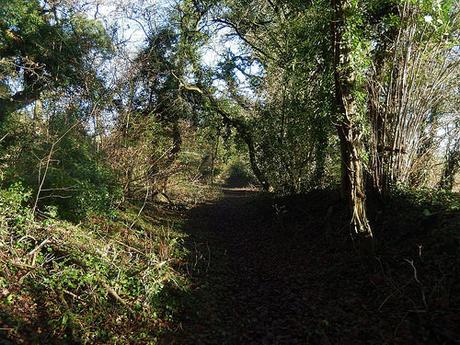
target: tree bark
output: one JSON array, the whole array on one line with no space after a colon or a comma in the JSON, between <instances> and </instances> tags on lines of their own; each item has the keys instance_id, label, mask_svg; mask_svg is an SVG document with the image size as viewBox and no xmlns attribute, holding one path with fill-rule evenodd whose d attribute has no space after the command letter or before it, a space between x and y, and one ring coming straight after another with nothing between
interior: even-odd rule
<instances>
[{"instance_id":1,"label":"tree bark","mask_svg":"<svg viewBox=\"0 0 460 345\"><path fill-rule=\"evenodd\" d=\"M40 91L33 91L29 93L22 91L20 91L8 98L0 98L0 123L3 123L8 115L9 114L23 108L37 100L40 96Z\"/></svg>"},{"instance_id":2,"label":"tree bark","mask_svg":"<svg viewBox=\"0 0 460 345\"><path fill-rule=\"evenodd\" d=\"M350 44L343 40L343 35L346 29L347 15L353 11L352 4L345 0L331 0L333 11L333 16L331 24L334 57L333 58L335 89L335 107L337 118L336 127L340 143L342 162L342 194L348 201L351 217L351 225L356 234L365 238L372 238L372 233L367 216L363 158L364 148L360 126L359 102L356 98L354 91L358 88L357 81L357 73L351 63L351 49Z\"/></svg>"}]
</instances>

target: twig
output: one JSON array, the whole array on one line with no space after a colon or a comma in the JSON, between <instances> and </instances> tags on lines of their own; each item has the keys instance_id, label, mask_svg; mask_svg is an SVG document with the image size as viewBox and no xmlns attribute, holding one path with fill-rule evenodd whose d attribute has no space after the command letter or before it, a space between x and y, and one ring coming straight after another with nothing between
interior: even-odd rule
<instances>
[{"instance_id":1,"label":"twig","mask_svg":"<svg viewBox=\"0 0 460 345\"><path fill-rule=\"evenodd\" d=\"M422 297L423 304L426 310L427 308L428 310L428 304L427 306L426 298L423 285L418 278L417 271L416 266L415 268L414 262L413 260L405 259L404 260L413 268L414 274L414 279L417 283L419 285Z\"/></svg>"},{"instance_id":2,"label":"twig","mask_svg":"<svg viewBox=\"0 0 460 345\"><path fill-rule=\"evenodd\" d=\"M37 241L33 236L29 235L25 235L21 237L17 242L19 243L23 241L24 239L29 238L33 240L34 242L38 242Z\"/></svg>"},{"instance_id":3,"label":"twig","mask_svg":"<svg viewBox=\"0 0 460 345\"><path fill-rule=\"evenodd\" d=\"M405 261L411 265L414 271L414 278L417 283L421 285L421 283L418 278L417 273L416 266L415 268L414 262L413 260L405 259L403 260Z\"/></svg>"},{"instance_id":4,"label":"twig","mask_svg":"<svg viewBox=\"0 0 460 345\"><path fill-rule=\"evenodd\" d=\"M101 282L102 285L112 297L125 307L130 313L134 315L135 313L133 309L129 306L127 302L122 299L114 289L104 282Z\"/></svg>"},{"instance_id":5,"label":"twig","mask_svg":"<svg viewBox=\"0 0 460 345\"><path fill-rule=\"evenodd\" d=\"M32 260L31 265L33 267L35 267L36 259L36 255L43 246L49 242L50 242L49 238L47 238L43 241L35 248L30 252L26 255L31 256L32 256Z\"/></svg>"},{"instance_id":6,"label":"twig","mask_svg":"<svg viewBox=\"0 0 460 345\"><path fill-rule=\"evenodd\" d=\"M404 315L401 320L396 327L393 332L393 337L396 337L397 333L399 330L399 329L403 323L406 319L409 313L409 311L407 311Z\"/></svg>"},{"instance_id":7,"label":"twig","mask_svg":"<svg viewBox=\"0 0 460 345\"><path fill-rule=\"evenodd\" d=\"M82 119L76 122L63 133L56 141L52 143L50 150L48 154L47 159L45 170L42 177L41 178L37 192L33 208L32 210L33 214L35 214L39 200L40 200L40 193L42 192L44 183L45 182L50 163L52 160L52 156L54 152L54 150L57 144L71 131L77 126L81 124L84 120ZM98 107L98 103L94 105L89 116L91 117L96 111ZM41 169L41 161L40 164L39 169Z\"/></svg>"},{"instance_id":8,"label":"twig","mask_svg":"<svg viewBox=\"0 0 460 345\"><path fill-rule=\"evenodd\" d=\"M63 292L80 301L84 304L86 305L86 304L83 299L79 296L73 293L72 292L65 289L61 291L63 291Z\"/></svg>"},{"instance_id":9,"label":"twig","mask_svg":"<svg viewBox=\"0 0 460 345\"><path fill-rule=\"evenodd\" d=\"M39 200L40 200L40 194L43 188L46 179L50 164L52 160L52 155L54 154L54 150L57 144L72 130L83 121L81 120L79 121L78 121L65 131L56 141L52 143L50 150L47 156L46 164L45 169L41 178L37 192L33 208L32 207L32 212L35 214ZM41 167L41 162L40 165Z\"/></svg>"},{"instance_id":10,"label":"twig","mask_svg":"<svg viewBox=\"0 0 460 345\"><path fill-rule=\"evenodd\" d=\"M150 187L148 186L146 190L146 194L145 195L143 204L138 213L136 217L133 221L131 225L129 226L129 230L131 230L134 226L140 217L147 203L148 198L150 193Z\"/></svg>"},{"instance_id":11,"label":"twig","mask_svg":"<svg viewBox=\"0 0 460 345\"><path fill-rule=\"evenodd\" d=\"M17 267L21 269L32 269L35 267L21 262L16 261L12 260L14 261L10 261L10 265L11 263L12 265Z\"/></svg>"},{"instance_id":12,"label":"twig","mask_svg":"<svg viewBox=\"0 0 460 345\"><path fill-rule=\"evenodd\" d=\"M137 249L122 242L122 241L115 240L113 241L127 248L128 249L129 249L136 252L137 253L143 255L145 258L146 254L145 253Z\"/></svg>"},{"instance_id":13,"label":"twig","mask_svg":"<svg viewBox=\"0 0 460 345\"><path fill-rule=\"evenodd\" d=\"M397 293L401 293L401 290L407 287L410 283L411 282L407 282L402 288L398 289L387 296L384 300L380 305L378 309L378 311L380 311L389 299Z\"/></svg>"},{"instance_id":14,"label":"twig","mask_svg":"<svg viewBox=\"0 0 460 345\"><path fill-rule=\"evenodd\" d=\"M49 242L51 241L49 240L51 239L47 238L43 241L35 248L26 255L30 256L33 255L40 250L43 246Z\"/></svg>"}]
</instances>

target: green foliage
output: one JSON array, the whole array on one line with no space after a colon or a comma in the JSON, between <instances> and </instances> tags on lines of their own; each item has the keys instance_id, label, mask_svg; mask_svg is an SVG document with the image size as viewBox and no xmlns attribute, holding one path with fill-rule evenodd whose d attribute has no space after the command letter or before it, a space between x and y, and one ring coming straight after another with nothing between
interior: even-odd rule
<instances>
[{"instance_id":1,"label":"green foliage","mask_svg":"<svg viewBox=\"0 0 460 345\"><path fill-rule=\"evenodd\" d=\"M156 343L164 325L173 321L182 294L188 293L189 282L179 269L186 261L185 236L176 231L178 219L168 212L215 196L214 182L235 187L268 182L278 194L296 194L336 184L341 178L341 162L356 173L375 156L397 166L411 166L404 161L395 164L396 152L411 157L425 153L410 147L426 133L426 127L409 125L433 109L417 111L435 97L413 97L420 89L430 96L438 83L429 78L435 64L455 67L458 49L458 8L454 1L353 0L339 1L336 13L329 0L294 1L179 0L166 16L158 16L153 6L130 13L146 32L146 42L133 61L121 53L116 61L110 61L113 45L102 23L88 18L88 13L77 9L81 1L0 0L0 267L0 318L10 314L15 331L28 332L21 324L28 320L63 343ZM428 227L439 215L455 218L460 206L458 195L429 189L409 189L404 185L393 190L391 207L402 205L411 211L397 215L411 226L414 220L434 234L459 239L458 228ZM372 142L372 135L405 137L406 132L391 129L391 115L402 113L402 106L409 116L395 122L407 124L414 136L403 148ZM369 115L371 106L390 105L392 95L402 95L395 110L382 117L380 130ZM214 38L221 41L222 53L216 66L206 66L201 55ZM197 273L212 271L213 259L206 239L206 254L194 257ZM364 177L349 180L355 188L351 202L363 201L358 210L365 210ZM276 217L284 229L291 215L275 205ZM333 323L323 319L317 335L323 336ZM307 226L317 232L315 226L324 215L307 220ZM407 25L410 35L398 42L396 38ZM154 211L154 206L159 199L168 206ZM327 219L339 207L328 205ZM417 107L401 104L412 97ZM401 13L401 5L408 6L407 19ZM27 318L20 315L21 309L31 312ZM341 209L337 229L344 223ZM123 68L112 62L129 61ZM402 94L401 84L413 93ZM427 54L433 49L440 49L438 55ZM325 203L329 194L318 194ZM334 237L333 225L326 237ZM442 85L447 90L457 84Z\"/></svg>"},{"instance_id":2,"label":"green foliage","mask_svg":"<svg viewBox=\"0 0 460 345\"><path fill-rule=\"evenodd\" d=\"M328 184L328 175L336 166L330 163L337 148L332 137L335 129L331 115L333 98L333 77L330 65L331 60L330 35L322 34L330 29L330 11L324 9L330 4L325 1L315 1L308 5L290 2L282 5L284 15L277 11L277 6L266 6L261 2L255 1L247 3L228 1L229 10L218 14L239 28L237 35L243 38L240 48L227 53L219 66L220 78L227 83L228 93L229 113L245 125L254 143L255 161L275 191L282 193L299 193ZM244 16L246 21L239 21L239 16ZM251 25L251 23L265 23L262 25ZM236 38L233 43L239 42Z\"/></svg>"},{"instance_id":3,"label":"green foliage","mask_svg":"<svg viewBox=\"0 0 460 345\"><path fill-rule=\"evenodd\" d=\"M107 58L112 51L112 43L101 23L73 10L71 4L67 5L48 4L37 0L26 1L18 0L0 0L0 84L2 89L0 93L0 121L9 114L28 105L39 98L42 92L51 90L72 88L76 90L88 87L88 79L99 79L98 71L95 70L94 61L101 58Z\"/></svg>"},{"instance_id":4,"label":"green foliage","mask_svg":"<svg viewBox=\"0 0 460 345\"><path fill-rule=\"evenodd\" d=\"M257 181L252 172L248 163L243 161L237 157L235 157L228 162L226 168L222 173L221 177L226 185L233 187L246 187L252 185L256 185Z\"/></svg>"},{"instance_id":5,"label":"green foliage","mask_svg":"<svg viewBox=\"0 0 460 345\"><path fill-rule=\"evenodd\" d=\"M0 53L2 57L12 57L21 56L28 59L46 70L57 80L66 80L77 79L84 56L93 50L108 51L111 47L111 43L100 22L88 19L80 14L75 14L70 10L63 8L60 16L56 17L52 14L53 10L46 10L41 6L39 1L0 0L0 15L1 21L0 30Z\"/></svg>"},{"instance_id":6,"label":"green foliage","mask_svg":"<svg viewBox=\"0 0 460 345\"><path fill-rule=\"evenodd\" d=\"M115 338L120 344L153 343L162 330L158 324L159 320L171 320L177 308L176 297L179 291L187 291L188 283L175 267L175 263L187 254L183 246L183 237L169 225L163 224L153 225L150 217L138 217L138 207L131 206L125 211L119 212L114 220L99 217L87 220L78 226L56 220L34 221L29 216L26 227L24 221L19 221L19 214L31 215L30 210L20 205L29 196L19 185L9 190L1 190L0 229L0 262L5 268L0 274L0 283L9 287L6 295L0 294L0 314L13 314L22 309L32 307L22 303L35 295L46 307L47 319L40 319L33 309L29 309L28 319L47 332L54 334L54 338L67 342L92 343L111 343ZM19 333L25 332L19 318L13 325ZM24 278L19 281L15 278L19 275ZM35 249L35 255L28 254ZM9 291L19 291L17 295Z\"/></svg>"},{"instance_id":7,"label":"green foliage","mask_svg":"<svg viewBox=\"0 0 460 345\"><path fill-rule=\"evenodd\" d=\"M419 238L417 243L422 243L427 251L432 250L432 255L424 253L426 257L437 256L436 267L438 267L440 261L440 257L445 257L447 265L451 264L455 266L455 262L460 254L460 198L459 194L443 190L439 190L428 188L410 188L400 184L385 201L385 213L394 215L391 220L392 226L397 236L407 236L407 233L416 233ZM387 245L394 239L389 239L381 244ZM400 246L407 246L406 241L401 241ZM384 231L380 236L385 236Z\"/></svg>"},{"instance_id":8,"label":"green foliage","mask_svg":"<svg viewBox=\"0 0 460 345\"><path fill-rule=\"evenodd\" d=\"M9 229L14 229L16 235L25 233L28 227L32 224L33 216L29 208L25 207L26 203L31 199L31 192L25 189L20 182L11 185L8 189L0 189L0 208L2 211L0 215L0 234L3 236L7 234Z\"/></svg>"},{"instance_id":9,"label":"green foliage","mask_svg":"<svg viewBox=\"0 0 460 345\"><path fill-rule=\"evenodd\" d=\"M411 188L404 185L399 185L397 189L394 190L393 195L396 198L403 198L410 201L410 202L423 210L424 215L428 216L439 211L448 212L456 212L460 211L460 198L458 194L453 192L441 189L425 188Z\"/></svg>"},{"instance_id":10,"label":"green foliage","mask_svg":"<svg viewBox=\"0 0 460 345\"><path fill-rule=\"evenodd\" d=\"M39 190L38 209L44 211L55 208L59 217L77 222L92 214L109 214L121 198L121 188L118 184L116 174L103 162L104 156L97 152L92 140L88 137L80 126L61 120L66 117L62 114L52 118L50 124L43 124L31 121L19 114L9 119L3 129L5 133L12 134L11 139L2 143L4 153L3 158L6 168L4 172L4 184L8 185L15 181L21 181L32 193L33 197L29 201L33 203ZM54 143L60 138L62 139L55 146ZM39 130L33 132L34 127ZM47 131L44 126L49 126ZM67 130L75 126L71 131ZM42 180L44 184L40 187Z\"/></svg>"}]
</instances>

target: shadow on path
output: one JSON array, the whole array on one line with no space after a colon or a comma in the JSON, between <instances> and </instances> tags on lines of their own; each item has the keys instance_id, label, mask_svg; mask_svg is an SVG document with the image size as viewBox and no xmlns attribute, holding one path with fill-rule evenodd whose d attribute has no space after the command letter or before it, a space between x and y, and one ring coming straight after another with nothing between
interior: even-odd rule
<instances>
[{"instance_id":1,"label":"shadow on path","mask_svg":"<svg viewBox=\"0 0 460 345\"><path fill-rule=\"evenodd\" d=\"M178 344L302 344L327 342L326 332L330 322L321 316L321 310L317 310L318 305L336 302L323 300L325 291L323 286L329 272L318 269L311 273L312 265L316 265L309 252L319 243L312 244L315 238L309 237L307 246L304 229L305 224L285 230L283 225L282 211L274 207L272 198L268 195L248 190L227 188L223 190L224 196L221 200L192 209L183 230L190 235L188 245L193 256L187 269L194 282L192 296L183 311L182 328L170 342Z\"/></svg>"},{"instance_id":2,"label":"shadow on path","mask_svg":"<svg viewBox=\"0 0 460 345\"><path fill-rule=\"evenodd\" d=\"M414 218L398 212L401 208L419 214L421 211L406 203L389 213L379 226L389 239L383 242L391 244L380 256L360 257L354 250L348 231L348 217L337 193L332 191L315 191L306 196L295 196L275 200L272 196L243 189L223 189L224 197L214 202L200 205L190 211L183 229L188 235L187 246L190 252L188 263L184 268L193 283L190 293L183 297L178 329L163 339L162 344L300 345L365 344L456 344L455 337L442 335L448 323L454 325L455 313L444 308L443 322L437 313L417 313L423 308L420 286L413 278L413 272L404 258L413 257L415 245L421 241L423 233L414 230L411 236L402 241L406 229L414 228ZM438 291L440 287L436 269L423 273L426 291ZM421 272L422 262L415 262ZM432 276L433 282L428 282L427 278ZM442 332L435 329L440 324ZM396 229L388 228L392 223Z\"/></svg>"}]
</instances>

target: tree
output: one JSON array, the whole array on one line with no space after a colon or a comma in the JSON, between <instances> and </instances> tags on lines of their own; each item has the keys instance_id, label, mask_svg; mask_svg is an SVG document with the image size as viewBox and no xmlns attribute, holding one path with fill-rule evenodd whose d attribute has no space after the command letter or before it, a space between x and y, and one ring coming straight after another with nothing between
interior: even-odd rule
<instances>
[{"instance_id":1,"label":"tree","mask_svg":"<svg viewBox=\"0 0 460 345\"><path fill-rule=\"evenodd\" d=\"M365 103L364 73L366 66L366 54L368 47L362 31L363 19L363 4L356 0L332 0L331 5L333 12L331 23L334 56L333 60L335 87L335 102L337 121L337 130L340 143L342 162L342 190L348 201L352 216L352 224L356 233L365 237L372 237L372 232L366 214L366 202L364 162L365 154L363 140L364 131Z\"/></svg>"},{"instance_id":2,"label":"tree","mask_svg":"<svg viewBox=\"0 0 460 345\"><path fill-rule=\"evenodd\" d=\"M329 169L334 155L334 143L331 114L333 80L330 65L330 36L323 33L329 32L329 22L324 14L324 3L320 2L306 4L302 2L286 2L258 0L249 2L231 1L211 2L208 18L209 26L219 32L224 45L232 47L223 51L215 76L226 87L220 91L219 97L234 105L232 114L248 127L253 144L249 152L267 183L278 193L299 193L325 185L333 169Z\"/></svg>"},{"instance_id":3,"label":"tree","mask_svg":"<svg viewBox=\"0 0 460 345\"><path fill-rule=\"evenodd\" d=\"M369 149L373 187L381 194L387 194L397 183L416 187L422 183L421 177L435 154L437 146L436 138L442 118L449 112L441 111L455 91L459 76L458 36L460 16L458 6L448 1L438 6L437 2L429 1L417 3L409 1L399 1L382 13L376 24L371 27L374 46L368 85L368 113L371 137Z\"/></svg>"},{"instance_id":4,"label":"tree","mask_svg":"<svg viewBox=\"0 0 460 345\"><path fill-rule=\"evenodd\" d=\"M84 83L84 78L90 73L95 73L88 58L89 54L95 56L108 53L111 48L110 40L101 24L94 20L89 20L82 14L74 12L71 6L60 5L36 0L27 1L17 0L0 0L0 84L3 90L0 94L0 123L4 121L8 114L25 107L39 99L43 91L58 88L77 88Z\"/></svg>"}]
</instances>

